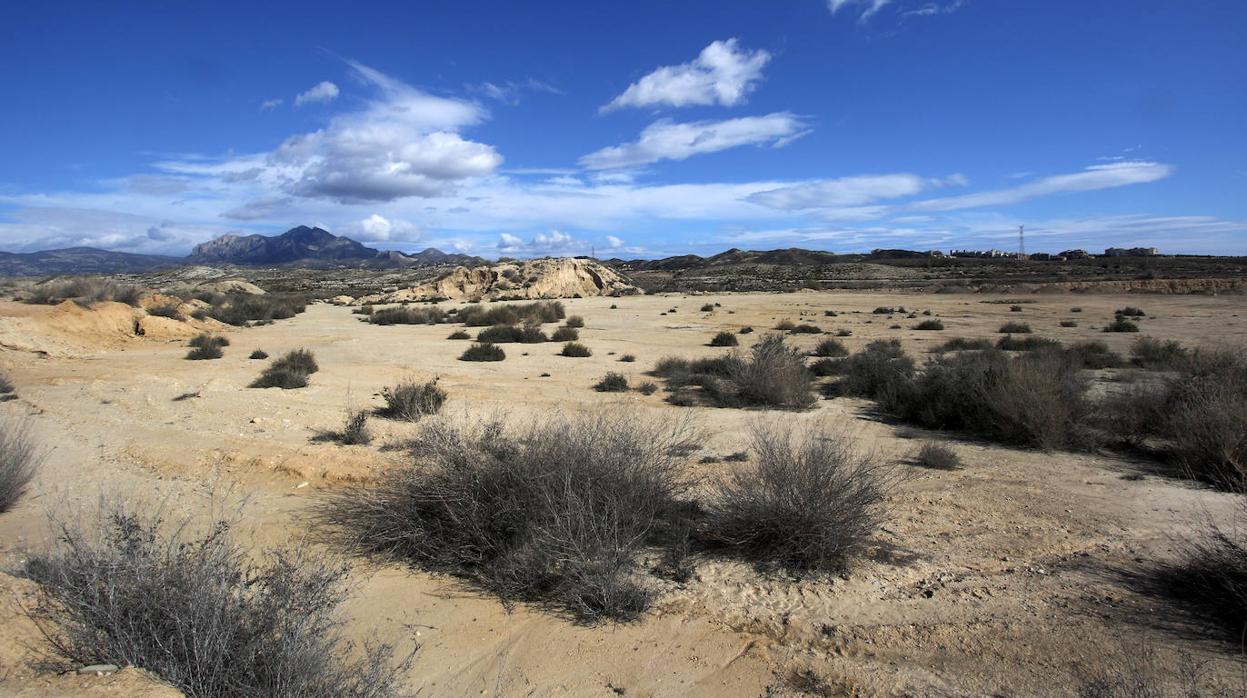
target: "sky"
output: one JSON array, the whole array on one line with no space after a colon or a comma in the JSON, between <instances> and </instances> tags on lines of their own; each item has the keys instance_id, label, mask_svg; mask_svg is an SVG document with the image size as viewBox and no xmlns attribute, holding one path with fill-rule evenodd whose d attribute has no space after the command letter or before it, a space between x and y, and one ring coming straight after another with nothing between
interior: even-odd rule
<instances>
[{"instance_id":1,"label":"sky","mask_svg":"<svg viewBox=\"0 0 1247 698\"><path fill-rule=\"evenodd\" d=\"M195 244L226 233L275 235L297 225L316 225L382 249L459 251L488 257L578 254L631 258L792 247L828 250L995 248L1016 250L1018 225L1025 225L1027 252L1151 245L1166 253L1247 254L1247 4L1242 0L828 0L568 2L238 2L5 0L0 18L0 250L22 252L80 245L149 254L187 254Z\"/></svg>"}]
</instances>

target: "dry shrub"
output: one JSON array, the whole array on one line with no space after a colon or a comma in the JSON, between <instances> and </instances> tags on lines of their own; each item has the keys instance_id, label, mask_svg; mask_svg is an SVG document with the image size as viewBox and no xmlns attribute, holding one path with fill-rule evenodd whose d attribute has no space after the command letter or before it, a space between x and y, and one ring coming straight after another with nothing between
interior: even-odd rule
<instances>
[{"instance_id":1,"label":"dry shrub","mask_svg":"<svg viewBox=\"0 0 1247 698\"><path fill-rule=\"evenodd\" d=\"M594 390L601 392L626 392L629 387L627 377L622 374L615 372L608 372L600 381L593 386Z\"/></svg>"},{"instance_id":2,"label":"dry shrub","mask_svg":"<svg viewBox=\"0 0 1247 698\"><path fill-rule=\"evenodd\" d=\"M1179 653L1175 662L1163 662L1151 646L1134 642L1128 644L1122 643L1121 658L1099 659L1092 666L1081 665L1074 669L1078 698L1228 698L1235 695L1242 695L1242 687L1236 690L1226 686L1208 673L1206 663L1194 659L1186 653Z\"/></svg>"},{"instance_id":3,"label":"dry shrub","mask_svg":"<svg viewBox=\"0 0 1247 698\"><path fill-rule=\"evenodd\" d=\"M567 357L579 358L583 358L592 356L592 351L586 346L577 342L567 342L560 351L560 355Z\"/></svg>"},{"instance_id":4,"label":"dry shrub","mask_svg":"<svg viewBox=\"0 0 1247 698\"><path fill-rule=\"evenodd\" d=\"M502 324L518 324L525 321L532 321L540 324L556 322L566 316L563 304L558 301L539 301L525 304L496 304L488 307L478 306L471 306L458 311L455 320L471 327L481 327Z\"/></svg>"},{"instance_id":5,"label":"dry shrub","mask_svg":"<svg viewBox=\"0 0 1247 698\"><path fill-rule=\"evenodd\" d=\"M368 427L369 414L367 410L357 409L349 409L346 414L342 428L337 431L328 431L320 433L315 440L330 440L345 445L366 445L371 443L372 439L371 431Z\"/></svg>"},{"instance_id":6,"label":"dry shrub","mask_svg":"<svg viewBox=\"0 0 1247 698\"><path fill-rule=\"evenodd\" d=\"M970 339L958 337L949 340L935 347L930 351L933 353L944 353L952 351L973 351L989 349L993 346L989 340L982 338L978 338Z\"/></svg>"},{"instance_id":7,"label":"dry shrub","mask_svg":"<svg viewBox=\"0 0 1247 698\"><path fill-rule=\"evenodd\" d=\"M943 322L937 319L930 319L928 320L924 320L914 326L914 330L927 331L941 331L945 329Z\"/></svg>"},{"instance_id":8,"label":"dry shrub","mask_svg":"<svg viewBox=\"0 0 1247 698\"><path fill-rule=\"evenodd\" d=\"M998 330L999 333L1012 334L1027 334L1032 332L1031 328L1028 324L1017 322L1006 322Z\"/></svg>"},{"instance_id":9,"label":"dry shrub","mask_svg":"<svg viewBox=\"0 0 1247 698\"><path fill-rule=\"evenodd\" d=\"M796 326L796 324L790 320L786 319L777 323L774 328L775 330L783 332L788 331L792 331Z\"/></svg>"},{"instance_id":10,"label":"dry shrub","mask_svg":"<svg viewBox=\"0 0 1247 698\"><path fill-rule=\"evenodd\" d=\"M202 333L195 336L188 342L188 346L192 347L185 358L189 360L196 360L217 359L223 356L222 347L229 345L229 340L224 337L207 333Z\"/></svg>"},{"instance_id":11,"label":"dry shrub","mask_svg":"<svg viewBox=\"0 0 1247 698\"><path fill-rule=\"evenodd\" d=\"M920 448L913 459L916 464L926 468L946 470L962 469L963 464L956 451L945 445L934 442L926 442Z\"/></svg>"},{"instance_id":12,"label":"dry shrub","mask_svg":"<svg viewBox=\"0 0 1247 698\"><path fill-rule=\"evenodd\" d=\"M888 393L897 383L907 381L914 373L914 362L905 354L898 340L876 340L871 342L860 352L844 359L839 363L838 371L842 377L835 387L842 394L877 399Z\"/></svg>"},{"instance_id":13,"label":"dry shrub","mask_svg":"<svg viewBox=\"0 0 1247 698\"><path fill-rule=\"evenodd\" d=\"M753 562L800 570L820 570L843 573L863 554L882 521L890 476L882 462L855 452L848 437L824 431L815 431L796 436L791 430L775 425L755 425L750 436L754 462L735 471L716 484L706 514L709 535Z\"/></svg>"},{"instance_id":14,"label":"dry shrub","mask_svg":"<svg viewBox=\"0 0 1247 698\"><path fill-rule=\"evenodd\" d=\"M185 523L166 535L163 523L117 504L104 512L94 526L58 524L58 542L52 550L30 556L24 572L41 586L41 599L29 612L42 631L55 655L76 665L108 664L141 666L191 697L240 696L377 698L397 694L397 683L412 659L395 662L392 646L367 644L360 653L343 635L344 620L338 609L346 597L344 567L294 551L272 551L259 564L232 538L229 524L220 521L202 533L192 533Z\"/></svg>"},{"instance_id":15,"label":"dry shrub","mask_svg":"<svg viewBox=\"0 0 1247 698\"><path fill-rule=\"evenodd\" d=\"M1140 330L1137 324L1119 316L1114 322L1104 327L1103 331L1113 333L1136 333Z\"/></svg>"},{"instance_id":16,"label":"dry shrub","mask_svg":"<svg viewBox=\"0 0 1247 698\"><path fill-rule=\"evenodd\" d=\"M631 363L636 361L635 355L631 354L623 354L619 359L620 363L621 362Z\"/></svg>"},{"instance_id":17,"label":"dry shrub","mask_svg":"<svg viewBox=\"0 0 1247 698\"><path fill-rule=\"evenodd\" d=\"M25 492L34 476L40 460L40 456L31 429L29 422L9 417L0 419L0 514L9 511L17 502Z\"/></svg>"},{"instance_id":18,"label":"dry shrub","mask_svg":"<svg viewBox=\"0 0 1247 698\"><path fill-rule=\"evenodd\" d=\"M974 432L1000 442L1046 449L1086 446L1089 435L1083 425L1092 411L1085 397L1086 382L1079 374L1079 365L1067 353L1056 351L1036 351L1012 358L1000 351L984 351L958 354L933 360L919 373L906 380L892 383L880 398L882 407L899 417L925 427Z\"/></svg>"},{"instance_id":19,"label":"dry shrub","mask_svg":"<svg viewBox=\"0 0 1247 698\"><path fill-rule=\"evenodd\" d=\"M249 355L249 359L256 360L261 360L269 358L269 354L261 349L256 349Z\"/></svg>"},{"instance_id":20,"label":"dry shrub","mask_svg":"<svg viewBox=\"0 0 1247 698\"><path fill-rule=\"evenodd\" d=\"M550 340L541 330L539 325L526 323L522 326L506 325L495 325L480 331L477 337L477 342L494 344L501 343L542 343Z\"/></svg>"},{"instance_id":21,"label":"dry shrub","mask_svg":"<svg viewBox=\"0 0 1247 698\"><path fill-rule=\"evenodd\" d=\"M578 315L568 316L563 326L571 328L583 328L585 324L584 318Z\"/></svg>"},{"instance_id":22,"label":"dry shrub","mask_svg":"<svg viewBox=\"0 0 1247 698\"><path fill-rule=\"evenodd\" d=\"M1004 351L1034 351L1039 349L1056 348L1060 348L1061 345L1059 341L1037 336L1017 337L1011 335L1007 335L998 340L996 344L996 348Z\"/></svg>"},{"instance_id":23,"label":"dry shrub","mask_svg":"<svg viewBox=\"0 0 1247 698\"><path fill-rule=\"evenodd\" d=\"M379 325L395 325L399 324L416 325L430 325L445 322L447 316L445 311L437 306L414 307L408 306L375 309L371 314L366 316L369 323Z\"/></svg>"},{"instance_id":24,"label":"dry shrub","mask_svg":"<svg viewBox=\"0 0 1247 698\"><path fill-rule=\"evenodd\" d=\"M717 347L731 347L738 346L739 343L736 335L727 331L720 331L709 341L708 346Z\"/></svg>"},{"instance_id":25,"label":"dry shrub","mask_svg":"<svg viewBox=\"0 0 1247 698\"><path fill-rule=\"evenodd\" d=\"M88 306L97 302L114 301L137 307L145 292L141 288L106 278L92 277L80 277L63 280L49 281L33 286L25 298L25 302L35 304L55 304L68 300L74 300Z\"/></svg>"},{"instance_id":26,"label":"dry shrub","mask_svg":"<svg viewBox=\"0 0 1247 698\"><path fill-rule=\"evenodd\" d=\"M501 422L458 424L443 420L426 420L412 447L416 462L373 485L351 487L328 495L318 508L320 521L336 533L349 548L408 560L426 569L453 574L505 599L544 603L584 622L634 618L648 607L652 595L638 577L639 556L647 541L676 505L676 496L684 489L678 470L691 438L685 427L624 413L602 412L571 417L561 415L511 431Z\"/></svg>"},{"instance_id":27,"label":"dry shrub","mask_svg":"<svg viewBox=\"0 0 1247 698\"><path fill-rule=\"evenodd\" d=\"M1149 337L1140 337L1131 344L1131 356L1134 364L1143 368L1155 370L1175 370L1184 367L1190 358L1190 352L1176 340L1162 340Z\"/></svg>"},{"instance_id":28,"label":"dry shrub","mask_svg":"<svg viewBox=\"0 0 1247 698\"><path fill-rule=\"evenodd\" d=\"M261 295L236 294L225 296L213 296L211 300L213 306L206 311L206 315L229 325L244 326L250 322L263 324L282 319L288 319L305 311L307 303L307 297L296 294L265 294Z\"/></svg>"},{"instance_id":29,"label":"dry shrub","mask_svg":"<svg viewBox=\"0 0 1247 698\"><path fill-rule=\"evenodd\" d=\"M460 361L473 361L480 362L501 361L506 358L504 350L496 345L489 343L482 343L478 344L474 343L467 349L463 352L459 358Z\"/></svg>"},{"instance_id":30,"label":"dry shrub","mask_svg":"<svg viewBox=\"0 0 1247 698\"><path fill-rule=\"evenodd\" d=\"M471 338L469 333L461 329L457 329L448 335L447 339L452 340L467 340Z\"/></svg>"},{"instance_id":31,"label":"dry shrub","mask_svg":"<svg viewBox=\"0 0 1247 698\"><path fill-rule=\"evenodd\" d=\"M1066 353L1083 368L1095 370L1109 368L1119 368L1126 365L1126 361L1118 354L1110 350L1108 346L1102 342L1096 341L1076 343L1065 349Z\"/></svg>"},{"instance_id":32,"label":"dry shrub","mask_svg":"<svg viewBox=\"0 0 1247 698\"><path fill-rule=\"evenodd\" d=\"M557 327L549 339L554 342L572 342L579 339L579 333L575 328L569 327Z\"/></svg>"},{"instance_id":33,"label":"dry shrub","mask_svg":"<svg viewBox=\"0 0 1247 698\"><path fill-rule=\"evenodd\" d=\"M842 342L836 339L829 338L821 341L811 353L813 357L836 358L848 356L849 352Z\"/></svg>"},{"instance_id":34,"label":"dry shrub","mask_svg":"<svg viewBox=\"0 0 1247 698\"><path fill-rule=\"evenodd\" d=\"M1115 311L1115 316L1122 317L1143 317L1147 315L1141 308L1130 306L1128 306Z\"/></svg>"},{"instance_id":35,"label":"dry shrub","mask_svg":"<svg viewBox=\"0 0 1247 698\"><path fill-rule=\"evenodd\" d=\"M1074 320L1063 320L1059 322L1059 326L1065 328L1069 328L1078 327L1078 322Z\"/></svg>"},{"instance_id":36,"label":"dry shrub","mask_svg":"<svg viewBox=\"0 0 1247 698\"><path fill-rule=\"evenodd\" d=\"M384 388L381 394L387 405L377 411L379 415L389 418L417 421L423 417L439 413L447 398L447 392L438 386L438 378L421 383L412 379L404 379L394 386Z\"/></svg>"},{"instance_id":37,"label":"dry shrub","mask_svg":"<svg viewBox=\"0 0 1247 698\"><path fill-rule=\"evenodd\" d=\"M1167 381L1163 400L1164 414L1159 435L1168 441L1168 450L1176 464L1196 479L1238 487L1247 480L1247 354L1227 351L1197 351L1190 357L1187 367L1176 377Z\"/></svg>"},{"instance_id":38,"label":"dry shrub","mask_svg":"<svg viewBox=\"0 0 1247 698\"><path fill-rule=\"evenodd\" d=\"M283 389L293 389L306 387L309 375L318 371L318 366L312 353L304 349L298 349L290 352L271 363L249 387L256 388L263 388L276 387Z\"/></svg>"},{"instance_id":39,"label":"dry shrub","mask_svg":"<svg viewBox=\"0 0 1247 698\"><path fill-rule=\"evenodd\" d=\"M147 314L153 316L164 317L181 321L183 317L180 311L180 304L174 302L151 306L147 310Z\"/></svg>"}]
</instances>

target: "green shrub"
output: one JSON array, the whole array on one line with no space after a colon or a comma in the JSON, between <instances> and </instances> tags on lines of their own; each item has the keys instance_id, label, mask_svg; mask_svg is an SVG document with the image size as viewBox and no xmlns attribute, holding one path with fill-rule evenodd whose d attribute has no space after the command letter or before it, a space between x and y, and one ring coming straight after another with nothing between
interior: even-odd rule
<instances>
[{"instance_id":1,"label":"green shrub","mask_svg":"<svg viewBox=\"0 0 1247 698\"><path fill-rule=\"evenodd\" d=\"M436 306L415 307L411 306L400 306L379 309L375 310L366 317L371 324L386 326L391 325L430 325L445 322L448 314L441 308Z\"/></svg>"},{"instance_id":2,"label":"green shrub","mask_svg":"<svg viewBox=\"0 0 1247 698\"><path fill-rule=\"evenodd\" d=\"M556 322L566 316L563 304L558 301L539 301L526 304L495 304L488 307L480 306L471 306L458 311L455 320L471 327L481 327L500 324L518 324L524 321L531 321L541 324Z\"/></svg>"},{"instance_id":3,"label":"green shrub","mask_svg":"<svg viewBox=\"0 0 1247 698\"><path fill-rule=\"evenodd\" d=\"M537 324L526 324L522 326L506 325L496 325L482 330L478 333L477 342L494 344L503 343L540 343L550 341Z\"/></svg>"}]
</instances>

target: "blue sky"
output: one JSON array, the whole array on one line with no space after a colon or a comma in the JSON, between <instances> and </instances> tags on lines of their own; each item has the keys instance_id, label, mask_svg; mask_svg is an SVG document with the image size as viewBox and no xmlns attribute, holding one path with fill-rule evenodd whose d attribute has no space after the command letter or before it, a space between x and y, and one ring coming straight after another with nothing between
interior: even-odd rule
<instances>
[{"instance_id":1,"label":"blue sky","mask_svg":"<svg viewBox=\"0 0 1247 698\"><path fill-rule=\"evenodd\" d=\"M419 3L17 2L0 7L0 249L16 251L87 245L134 252L185 254L196 243L227 232L276 234L297 224L314 224L385 249L415 250L431 246L489 256L582 253L629 257L799 246L845 252L875 248L1013 247L1021 223L1031 251L1146 244L1173 253L1247 254L1247 3L1240 0L775 0L767 2L425 2Z\"/></svg>"}]
</instances>

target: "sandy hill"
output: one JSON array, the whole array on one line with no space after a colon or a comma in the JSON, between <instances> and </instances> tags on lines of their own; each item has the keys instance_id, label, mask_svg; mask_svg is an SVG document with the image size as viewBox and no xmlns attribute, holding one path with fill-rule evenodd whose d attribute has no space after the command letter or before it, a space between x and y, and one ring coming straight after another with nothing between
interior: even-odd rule
<instances>
[{"instance_id":1,"label":"sandy hill","mask_svg":"<svg viewBox=\"0 0 1247 698\"><path fill-rule=\"evenodd\" d=\"M617 272L591 259L575 258L553 258L508 262L471 268L458 267L438 279L405 289L360 298L361 303L387 303L444 298L449 299L536 299L638 294L640 290Z\"/></svg>"}]
</instances>

